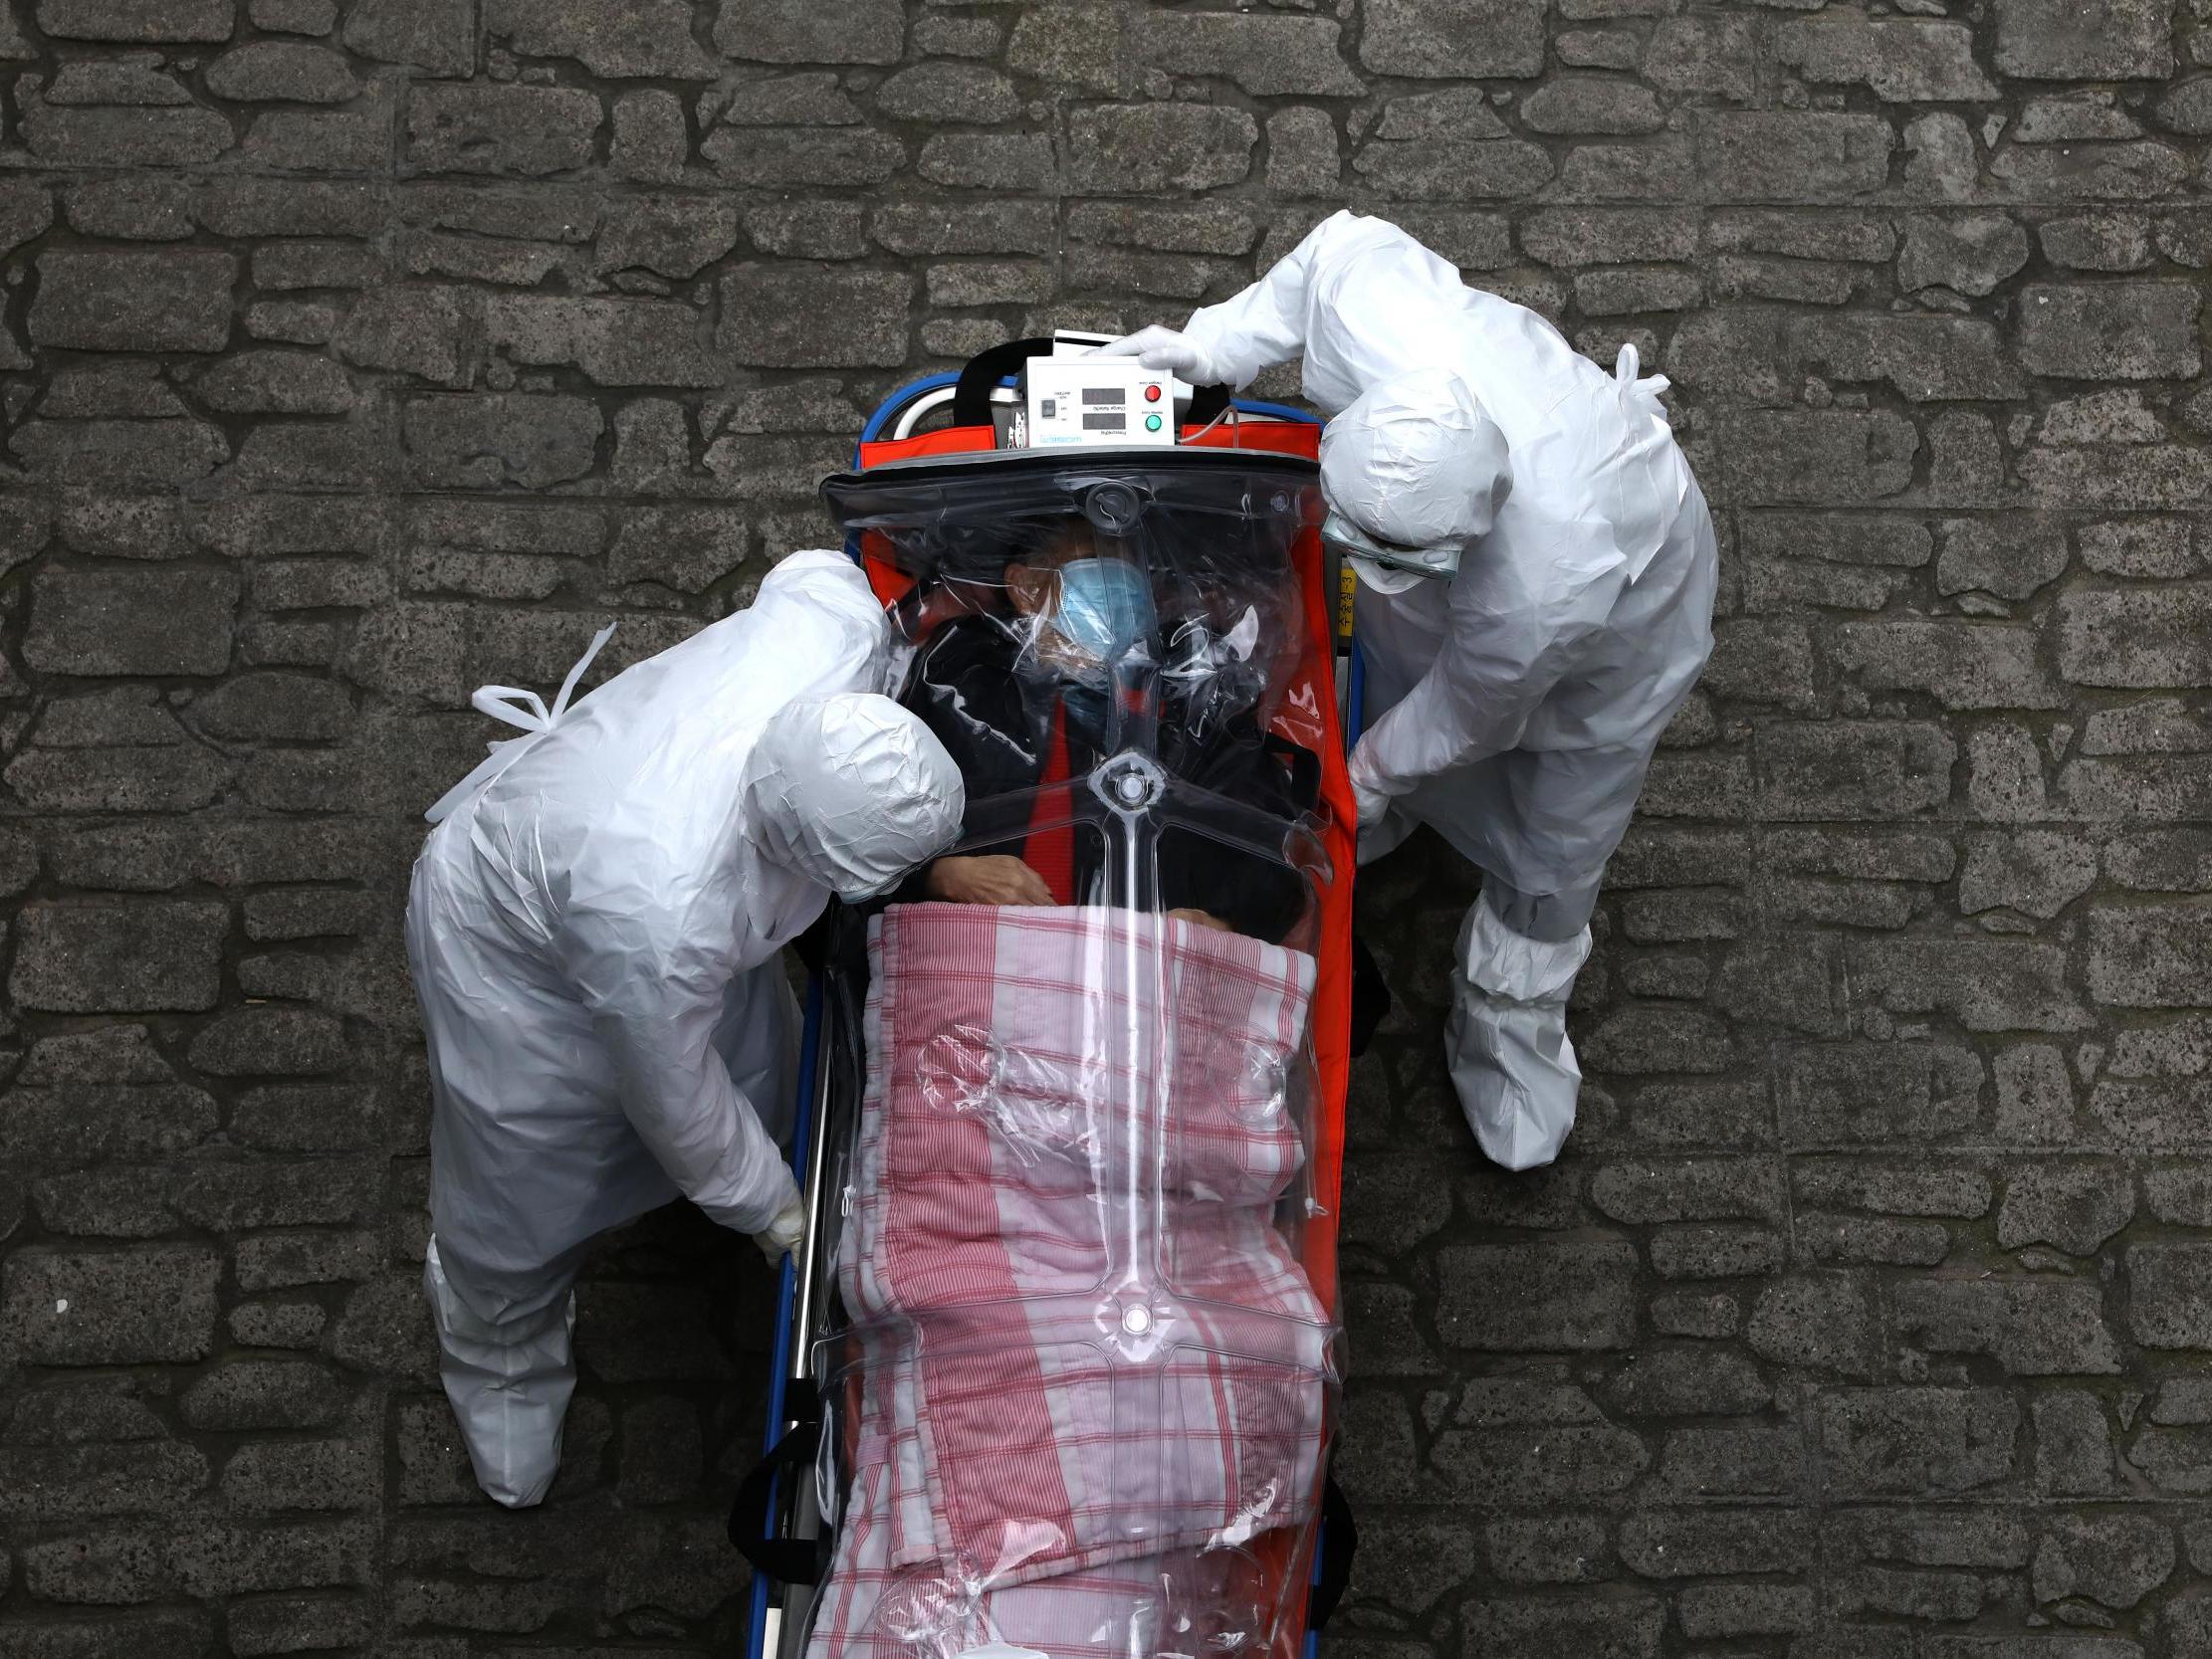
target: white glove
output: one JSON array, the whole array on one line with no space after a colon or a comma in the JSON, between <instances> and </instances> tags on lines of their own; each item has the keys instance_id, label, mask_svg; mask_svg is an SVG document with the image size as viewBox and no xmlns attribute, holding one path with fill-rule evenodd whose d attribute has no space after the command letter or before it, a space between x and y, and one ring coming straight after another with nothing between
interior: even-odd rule
<instances>
[{"instance_id":1,"label":"white glove","mask_svg":"<svg viewBox=\"0 0 2212 1659\"><path fill-rule=\"evenodd\" d=\"M1222 380L1209 351L1182 331L1155 324L1093 350L1096 356L1136 356L1145 368L1173 373L1194 386L1210 386Z\"/></svg>"},{"instance_id":2,"label":"white glove","mask_svg":"<svg viewBox=\"0 0 2212 1659\"><path fill-rule=\"evenodd\" d=\"M803 1202L794 1192L765 1230L750 1235L773 1267L778 1266L786 1255L796 1248L803 1238L805 1230L805 1214Z\"/></svg>"}]
</instances>

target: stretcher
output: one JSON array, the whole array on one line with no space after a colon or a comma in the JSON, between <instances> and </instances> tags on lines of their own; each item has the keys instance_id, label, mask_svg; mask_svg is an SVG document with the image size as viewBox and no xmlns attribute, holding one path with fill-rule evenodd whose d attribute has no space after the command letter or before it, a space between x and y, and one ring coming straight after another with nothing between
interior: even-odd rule
<instances>
[{"instance_id":1,"label":"stretcher","mask_svg":"<svg viewBox=\"0 0 2212 1659\"><path fill-rule=\"evenodd\" d=\"M1141 1659L1152 1653L1298 1659L1341 1594L1355 1534L1326 1469L1341 1372L1336 1247L1349 1046L1354 816L1344 760L1360 710L1348 580L1318 538L1317 422L1295 410L1201 390L1168 448L1001 449L1018 363L1050 342L1018 341L899 390L876 411L825 498L905 641L904 696L947 739L970 782L965 832L946 859L879 908L832 911L806 997L792 1156L807 1204L807 1237L781 1271L766 1455L738 1492L730 1535L755 1567L747 1659ZM1144 570L1154 597L1141 616L1075 611L1078 579L1115 563ZM1004 908L947 900L1010 854L1050 890ZM1071 669L1067 641L1088 622L1093 650Z\"/></svg>"}]
</instances>

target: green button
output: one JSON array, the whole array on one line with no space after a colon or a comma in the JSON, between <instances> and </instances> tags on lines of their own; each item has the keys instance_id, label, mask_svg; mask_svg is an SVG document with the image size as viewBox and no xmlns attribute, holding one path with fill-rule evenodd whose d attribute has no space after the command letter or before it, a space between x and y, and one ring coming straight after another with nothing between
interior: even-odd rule
<instances>
[{"instance_id":1,"label":"green button","mask_svg":"<svg viewBox=\"0 0 2212 1659\"><path fill-rule=\"evenodd\" d=\"M1162 422L1159 414L1148 414L1145 419L1145 426L1147 431L1157 431L1161 429Z\"/></svg>"}]
</instances>

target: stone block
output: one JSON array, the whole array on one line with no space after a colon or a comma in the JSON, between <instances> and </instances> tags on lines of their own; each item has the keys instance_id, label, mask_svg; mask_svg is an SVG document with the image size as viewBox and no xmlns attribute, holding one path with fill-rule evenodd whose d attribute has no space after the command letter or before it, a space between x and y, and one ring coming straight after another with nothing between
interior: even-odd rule
<instances>
[{"instance_id":1,"label":"stone block","mask_svg":"<svg viewBox=\"0 0 2212 1659\"><path fill-rule=\"evenodd\" d=\"M2059 662L2061 674L2073 684L2123 689L2195 688L2212 681L2212 584L2191 583L2150 588L2084 588L2062 594L2059 607Z\"/></svg>"},{"instance_id":2,"label":"stone block","mask_svg":"<svg viewBox=\"0 0 2212 1659\"><path fill-rule=\"evenodd\" d=\"M2032 1561L2031 1582L2036 1601L2046 1603L2081 1597L2117 1611L2128 1611L2168 1579L2178 1559L2170 1527L2150 1516L2110 1514L2055 1515L2048 1521Z\"/></svg>"},{"instance_id":3,"label":"stone block","mask_svg":"<svg viewBox=\"0 0 2212 1659\"><path fill-rule=\"evenodd\" d=\"M372 1629L367 1601L355 1597L287 1595L231 1604L225 1616L229 1650L241 1659L256 1659L263 1655L339 1649L367 1639Z\"/></svg>"},{"instance_id":4,"label":"stone block","mask_svg":"<svg viewBox=\"0 0 2212 1659\"><path fill-rule=\"evenodd\" d=\"M1894 1297L1894 1322L1902 1336L1928 1351L1989 1354L2010 1374L2026 1376L2115 1374L2121 1369L2120 1356L2105 1323L2096 1285L1994 1280L1954 1281L1926 1280L1901 1283Z\"/></svg>"},{"instance_id":5,"label":"stone block","mask_svg":"<svg viewBox=\"0 0 2212 1659\"><path fill-rule=\"evenodd\" d=\"M69 1013L191 1011L213 1007L220 989L220 945L230 924L227 907L195 901L146 899L119 903L40 903L26 906L17 919L15 958L9 980L10 993L19 1007Z\"/></svg>"},{"instance_id":6,"label":"stone block","mask_svg":"<svg viewBox=\"0 0 2212 1659\"><path fill-rule=\"evenodd\" d=\"M407 108L406 162L417 171L538 176L579 168L589 160L603 113L597 96L579 89L519 85L420 86L411 93Z\"/></svg>"},{"instance_id":7,"label":"stone block","mask_svg":"<svg viewBox=\"0 0 2212 1659\"><path fill-rule=\"evenodd\" d=\"M238 1511L345 1511L373 1506L381 1489L379 1446L369 1439L336 1438L332 1439L248 1441L233 1452L222 1472L221 1489L226 1501Z\"/></svg>"},{"instance_id":8,"label":"stone block","mask_svg":"<svg viewBox=\"0 0 2212 1659\"><path fill-rule=\"evenodd\" d=\"M1655 1596L1583 1595L1484 1599L1467 1602L1460 1610L1460 1626L1467 1651L1480 1654L1527 1653L1576 1653L1592 1659L1659 1659L1665 1605Z\"/></svg>"},{"instance_id":9,"label":"stone block","mask_svg":"<svg viewBox=\"0 0 2212 1659\"><path fill-rule=\"evenodd\" d=\"M2070 0L1998 0L1995 66L2002 75L2031 80L2110 80L2165 77L2172 72L2172 0L2092 0L2086 5Z\"/></svg>"},{"instance_id":10,"label":"stone block","mask_svg":"<svg viewBox=\"0 0 2212 1659\"><path fill-rule=\"evenodd\" d=\"M1269 190L1285 196L1328 196L1337 189L1341 176L1341 158L1336 125L1326 110L1313 107L1295 107L1270 114L1267 123L1267 185Z\"/></svg>"},{"instance_id":11,"label":"stone block","mask_svg":"<svg viewBox=\"0 0 2212 1659\"><path fill-rule=\"evenodd\" d=\"M1253 97L1292 95L1332 97L1361 96L1367 87L1341 55L1339 24L1328 18L1226 13L1162 14L1144 30L1146 56L1151 63L1173 74L1225 78Z\"/></svg>"},{"instance_id":12,"label":"stone block","mask_svg":"<svg viewBox=\"0 0 2212 1659\"><path fill-rule=\"evenodd\" d=\"M1770 1160L1727 1157L1617 1160L1607 1164L1591 1183L1590 1202L1604 1216L1627 1225L1692 1221L1741 1220L1779 1221L1786 1206L1779 1166Z\"/></svg>"},{"instance_id":13,"label":"stone block","mask_svg":"<svg viewBox=\"0 0 2212 1659\"><path fill-rule=\"evenodd\" d=\"M1717 199L1746 202L1848 200L1877 190L1886 182L1890 156L1898 140L1888 121L1879 116L1816 111L1776 111L1708 115L1700 129L1700 170Z\"/></svg>"},{"instance_id":14,"label":"stone block","mask_svg":"<svg viewBox=\"0 0 2212 1659\"><path fill-rule=\"evenodd\" d=\"M1892 1386L1836 1389L1821 1396L1820 1432L1827 1478L1839 1493L1868 1496L1956 1496L2000 1485L2014 1476L2021 1419L2019 1402L2002 1389Z\"/></svg>"},{"instance_id":15,"label":"stone block","mask_svg":"<svg viewBox=\"0 0 2212 1659\"><path fill-rule=\"evenodd\" d=\"M1725 412L1720 420L1721 474L1734 501L1743 506L1822 504L1863 505L1901 493L1909 486L1920 437L1910 421L1888 411L1830 410Z\"/></svg>"},{"instance_id":16,"label":"stone block","mask_svg":"<svg viewBox=\"0 0 2212 1659\"><path fill-rule=\"evenodd\" d=\"M206 1357L213 1345L221 1262L214 1251L198 1246L160 1246L118 1251L79 1252L46 1249L18 1251L0 1269L0 1347L15 1363L73 1365L194 1361Z\"/></svg>"},{"instance_id":17,"label":"stone block","mask_svg":"<svg viewBox=\"0 0 2212 1659\"><path fill-rule=\"evenodd\" d=\"M1855 944L1850 956L1856 992L1895 1013L1945 1012L1971 1031L2073 1031L2088 1025L2089 1016L2072 989L2065 950L2055 945L2013 940L1927 937L1866 940Z\"/></svg>"},{"instance_id":18,"label":"stone block","mask_svg":"<svg viewBox=\"0 0 2212 1659\"><path fill-rule=\"evenodd\" d=\"M474 68L476 43L474 0L357 0L348 7L341 40L349 50L371 61L408 66L430 76L448 77L467 76Z\"/></svg>"},{"instance_id":19,"label":"stone block","mask_svg":"<svg viewBox=\"0 0 2212 1659\"><path fill-rule=\"evenodd\" d=\"M1593 77L1561 77L1548 82L1522 102L1522 120L1530 130L1550 134L1628 135L1655 132L1665 126L1665 113L1655 95L1645 88L1625 81Z\"/></svg>"},{"instance_id":20,"label":"stone block","mask_svg":"<svg viewBox=\"0 0 2212 1659\"><path fill-rule=\"evenodd\" d=\"M908 359L912 278L900 273L825 271L758 265L736 269L722 279L722 318L716 342L743 364L774 367L897 366Z\"/></svg>"},{"instance_id":21,"label":"stone block","mask_svg":"<svg viewBox=\"0 0 2212 1659\"><path fill-rule=\"evenodd\" d=\"M402 408L402 433L411 478L426 488L490 488L508 484L536 490L582 477L592 469L603 421L597 409L584 398L557 394L509 393L420 397L408 401Z\"/></svg>"},{"instance_id":22,"label":"stone block","mask_svg":"<svg viewBox=\"0 0 2212 1659\"><path fill-rule=\"evenodd\" d=\"M1635 1248L1627 1243L1566 1243L1445 1248L1438 1252L1439 1290L1437 1320L1440 1337L1451 1347L1499 1351L1596 1350L1629 1347L1636 1337Z\"/></svg>"},{"instance_id":23,"label":"stone block","mask_svg":"<svg viewBox=\"0 0 2212 1659\"><path fill-rule=\"evenodd\" d=\"M801 0L722 0L714 26L714 44L727 56L758 62L811 64L891 64L904 54L905 12L899 0L856 0L831 12Z\"/></svg>"},{"instance_id":24,"label":"stone block","mask_svg":"<svg viewBox=\"0 0 2212 1659\"><path fill-rule=\"evenodd\" d=\"M2125 1253L2129 1286L2128 1325L2136 1344L2160 1349L2212 1349L2212 1243L2170 1243L2133 1246Z\"/></svg>"},{"instance_id":25,"label":"stone block","mask_svg":"<svg viewBox=\"0 0 2212 1659\"><path fill-rule=\"evenodd\" d=\"M207 89L218 98L241 102L275 102L341 104L357 97L360 89L342 56L324 47L298 42L256 41L229 51L213 61L206 70Z\"/></svg>"},{"instance_id":26,"label":"stone block","mask_svg":"<svg viewBox=\"0 0 2212 1659\"><path fill-rule=\"evenodd\" d=\"M1479 0L1474 5L1452 0L1373 0L1364 17L1359 57L1366 68L1378 75L1429 78L1524 78L1539 75L1544 59L1544 16L1542 8L1528 0Z\"/></svg>"},{"instance_id":27,"label":"stone block","mask_svg":"<svg viewBox=\"0 0 2212 1659\"><path fill-rule=\"evenodd\" d=\"M1776 57L1812 83L1868 86L1882 103L1950 103L1995 101L1999 92L1974 63L1972 31L1964 24L1923 19L1871 19L1863 14L1839 11L1779 24L1773 42Z\"/></svg>"},{"instance_id":28,"label":"stone block","mask_svg":"<svg viewBox=\"0 0 2212 1659\"><path fill-rule=\"evenodd\" d=\"M600 227L594 264L603 271L643 270L674 279L690 278L734 248L740 236L737 204L701 198L665 196L612 202Z\"/></svg>"},{"instance_id":29,"label":"stone block","mask_svg":"<svg viewBox=\"0 0 2212 1659\"><path fill-rule=\"evenodd\" d=\"M2051 377L2087 380L2192 378L2203 363L2197 328L2202 300L2197 284L2178 282L2108 282L2093 284L2041 284L2023 291L2019 304L2019 346L2022 365L2032 373Z\"/></svg>"},{"instance_id":30,"label":"stone block","mask_svg":"<svg viewBox=\"0 0 2212 1659\"><path fill-rule=\"evenodd\" d=\"M181 249L157 252L47 252L39 258L40 285L28 317L31 337L38 345L100 351L219 351L229 342L233 287L239 271L234 256L210 249Z\"/></svg>"},{"instance_id":31,"label":"stone block","mask_svg":"<svg viewBox=\"0 0 2212 1659\"><path fill-rule=\"evenodd\" d=\"M307 1359L234 1359L204 1370L184 1393L178 1405L182 1420L192 1428L230 1432L324 1427L338 1418L348 1402L351 1391L324 1365Z\"/></svg>"},{"instance_id":32,"label":"stone block","mask_svg":"<svg viewBox=\"0 0 2212 1659\"><path fill-rule=\"evenodd\" d=\"M1069 182L1075 190L1103 194L1136 194L1207 189L1239 181L1248 172L1258 133L1255 121L1241 110L1201 104L1155 104L1081 109L1072 115L1069 133Z\"/></svg>"},{"instance_id":33,"label":"stone block","mask_svg":"<svg viewBox=\"0 0 2212 1659\"><path fill-rule=\"evenodd\" d=\"M1761 1289L1746 1324L1746 1338L1755 1354L1777 1364L1856 1377L1870 1376L1877 1348L1874 1314L1861 1275L1839 1272L1817 1272L1781 1278Z\"/></svg>"},{"instance_id":34,"label":"stone block","mask_svg":"<svg viewBox=\"0 0 2212 1659\"><path fill-rule=\"evenodd\" d=\"M576 299L549 296L493 296L485 303L485 330L490 345L517 363L578 367L594 384L702 387L720 384L724 372L707 347L706 330L696 309L677 302L648 299Z\"/></svg>"},{"instance_id":35,"label":"stone block","mask_svg":"<svg viewBox=\"0 0 2212 1659\"><path fill-rule=\"evenodd\" d=\"M230 662L232 618L239 594L239 580L225 570L67 571L43 575L34 582L32 618L24 640L24 659L38 670L75 676L119 675L211 675L221 673Z\"/></svg>"},{"instance_id":36,"label":"stone block","mask_svg":"<svg viewBox=\"0 0 2212 1659\"><path fill-rule=\"evenodd\" d=\"M235 27L235 0L37 0L35 17L42 32L63 40L137 44L208 43L229 40Z\"/></svg>"},{"instance_id":37,"label":"stone block","mask_svg":"<svg viewBox=\"0 0 2212 1659\"><path fill-rule=\"evenodd\" d=\"M0 1655L7 1659L111 1659L114 1654L127 1653L134 1659L197 1659L208 1652L212 1638L207 1616L197 1612L158 1612L64 1621L33 1617L0 1623Z\"/></svg>"},{"instance_id":38,"label":"stone block","mask_svg":"<svg viewBox=\"0 0 2212 1659\"><path fill-rule=\"evenodd\" d=\"M1748 1573L1796 1572L1804 1569L1811 1555L1811 1532L1803 1516L1787 1509L1715 1508L1642 1509L1627 1516L1619 1533L1621 1560L1641 1576L1662 1579Z\"/></svg>"},{"instance_id":39,"label":"stone block","mask_svg":"<svg viewBox=\"0 0 2212 1659\"><path fill-rule=\"evenodd\" d=\"M681 180L689 156L690 140L681 99L664 89L624 93L613 103L609 162L613 171L624 178L661 183Z\"/></svg>"},{"instance_id":40,"label":"stone block","mask_svg":"<svg viewBox=\"0 0 2212 1659\"><path fill-rule=\"evenodd\" d=\"M539 0L484 0L484 28L489 35L505 38L511 51L529 57L570 59L601 79L641 78L704 81L716 79L721 66L692 36L693 7L685 0L629 0L613 10L579 0L564 4Z\"/></svg>"},{"instance_id":41,"label":"stone block","mask_svg":"<svg viewBox=\"0 0 2212 1659\"><path fill-rule=\"evenodd\" d=\"M2091 912L2089 982L2092 996L2103 1004L2128 1007L2201 1007L2206 972L2212 968L2212 941L2205 930L2206 912L2184 904L2100 908Z\"/></svg>"}]
</instances>

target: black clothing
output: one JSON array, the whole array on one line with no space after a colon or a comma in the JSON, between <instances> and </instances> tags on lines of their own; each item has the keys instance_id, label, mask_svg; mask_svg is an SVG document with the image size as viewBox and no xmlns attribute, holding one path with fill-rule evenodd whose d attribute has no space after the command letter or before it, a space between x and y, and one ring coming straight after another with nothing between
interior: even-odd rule
<instances>
[{"instance_id":1,"label":"black clothing","mask_svg":"<svg viewBox=\"0 0 2212 1659\"><path fill-rule=\"evenodd\" d=\"M1080 779L1128 737L1117 728L1111 688L1082 685L1025 656L1015 626L997 617L968 614L940 625L918 653L900 698L940 737L964 776L971 805L1036 786L1046 777L1056 712L1062 714L1069 776ZM1166 675L1155 677L1159 703L1154 756L1170 775L1268 815L1287 831L1316 805L1320 770L1316 756L1262 728L1248 706L1232 710L1213 680ZM1250 936L1280 942L1305 911L1309 881L1285 860L1267 859L1171 821L1160 830L1156 853L1159 909L1202 909ZM1075 893L1091 894L1104 856L1104 838L1091 826L1077 825L1074 835ZM1024 838L969 852L1022 854ZM919 897L927 869L912 878L903 897Z\"/></svg>"}]
</instances>

